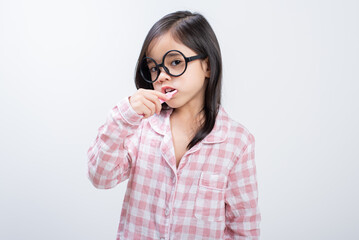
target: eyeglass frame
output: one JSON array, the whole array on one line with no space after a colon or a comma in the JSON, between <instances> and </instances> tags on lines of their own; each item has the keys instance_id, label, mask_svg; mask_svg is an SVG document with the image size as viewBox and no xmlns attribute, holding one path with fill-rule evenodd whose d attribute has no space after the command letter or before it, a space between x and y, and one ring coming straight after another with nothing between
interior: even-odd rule
<instances>
[{"instance_id":1,"label":"eyeglass frame","mask_svg":"<svg viewBox=\"0 0 359 240\"><path fill-rule=\"evenodd\" d=\"M157 81L160 74L160 67L162 67L168 75L175 77L176 77L180 76L184 74L187 68L189 62L199 59L202 59L206 57L206 55L202 54L197 55L189 57L186 57L183 53L178 50L169 50L163 55L162 59L162 63L158 64L153 58L149 57L144 57L141 62L140 64L142 65L145 60L145 59L149 59L155 63L157 68L157 77L152 81L146 79L142 70L141 71L142 67L140 67L140 73L142 77L145 81L149 83L153 83ZM173 51L177 52L182 55L185 60L185 67L182 73L177 75L171 74L168 69L164 64L165 57L166 57L168 53L172 52Z\"/></svg>"}]
</instances>

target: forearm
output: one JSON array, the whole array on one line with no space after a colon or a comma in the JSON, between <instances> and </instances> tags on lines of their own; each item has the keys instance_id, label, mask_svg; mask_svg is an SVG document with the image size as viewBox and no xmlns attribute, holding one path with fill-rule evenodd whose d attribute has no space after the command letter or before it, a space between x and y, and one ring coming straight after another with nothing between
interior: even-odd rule
<instances>
[{"instance_id":1,"label":"forearm","mask_svg":"<svg viewBox=\"0 0 359 240\"><path fill-rule=\"evenodd\" d=\"M132 161L136 153L136 136L135 134L139 127L142 117L133 111L127 99L123 99L120 103L111 110L105 123L99 128L97 137L88 151L88 176L93 185L98 188L112 188L129 177Z\"/></svg>"}]
</instances>

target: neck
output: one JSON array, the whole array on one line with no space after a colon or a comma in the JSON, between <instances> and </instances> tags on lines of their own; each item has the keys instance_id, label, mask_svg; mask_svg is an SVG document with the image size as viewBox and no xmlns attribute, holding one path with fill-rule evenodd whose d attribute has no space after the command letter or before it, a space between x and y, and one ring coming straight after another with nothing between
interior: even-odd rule
<instances>
[{"instance_id":1,"label":"neck","mask_svg":"<svg viewBox=\"0 0 359 240\"><path fill-rule=\"evenodd\" d=\"M187 106L189 105L174 109L172 114L171 117L176 119L183 124L196 129L204 122L204 118L205 118L204 112L201 112L202 108L203 107L196 106L198 107Z\"/></svg>"},{"instance_id":2,"label":"neck","mask_svg":"<svg viewBox=\"0 0 359 240\"><path fill-rule=\"evenodd\" d=\"M203 123L205 119L205 115L203 111L200 111L203 109L204 105L204 91L205 87L203 87L201 91L196 95L196 97L192 99L185 104L180 107L174 109L171 116L172 119L176 119L179 124L188 129L191 129L196 131Z\"/></svg>"}]
</instances>

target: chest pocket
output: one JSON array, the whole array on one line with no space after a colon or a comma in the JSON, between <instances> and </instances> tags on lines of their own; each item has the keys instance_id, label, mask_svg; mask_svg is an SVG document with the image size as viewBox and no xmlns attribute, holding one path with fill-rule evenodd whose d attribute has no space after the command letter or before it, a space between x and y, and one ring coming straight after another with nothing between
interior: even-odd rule
<instances>
[{"instance_id":1,"label":"chest pocket","mask_svg":"<svg viewBox=\"0 0 359 240\"><path fill-rule=\"evenodd\" d=\"M224 175L219 175L208 173L202 172L199 182L198 189L196 195L195 209L194 212L196 218L199 219L209 221L223 221L225 216L225 202L224 204L225 191L227 183L227 177Z\"/></svg>"}]
</instances>

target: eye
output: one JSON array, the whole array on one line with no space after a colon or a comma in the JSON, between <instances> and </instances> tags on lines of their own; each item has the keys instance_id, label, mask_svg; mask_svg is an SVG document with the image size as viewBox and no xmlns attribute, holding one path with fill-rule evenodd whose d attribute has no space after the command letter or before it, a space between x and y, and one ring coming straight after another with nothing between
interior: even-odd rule
<instances>
[{"instance_id":1,"label":"eye","mask_svg":"<svg viewBox=\"0 0 359 240\"><path fill-rule=\"evenodd\" d=\"M181 60L175 60L171 62L171 64L172 66L176 66L180 64L181 62Z\"/></svg>"},{"instance_id":2,"label":"eye","mask_svg":"<svg viewBox=\"0 0 359 240\"><path fill-rule=\"evenodd\" d=\"M150 72L157 72L157 67L151 67L149 68Z\"/></svg>"}]
</instances>

